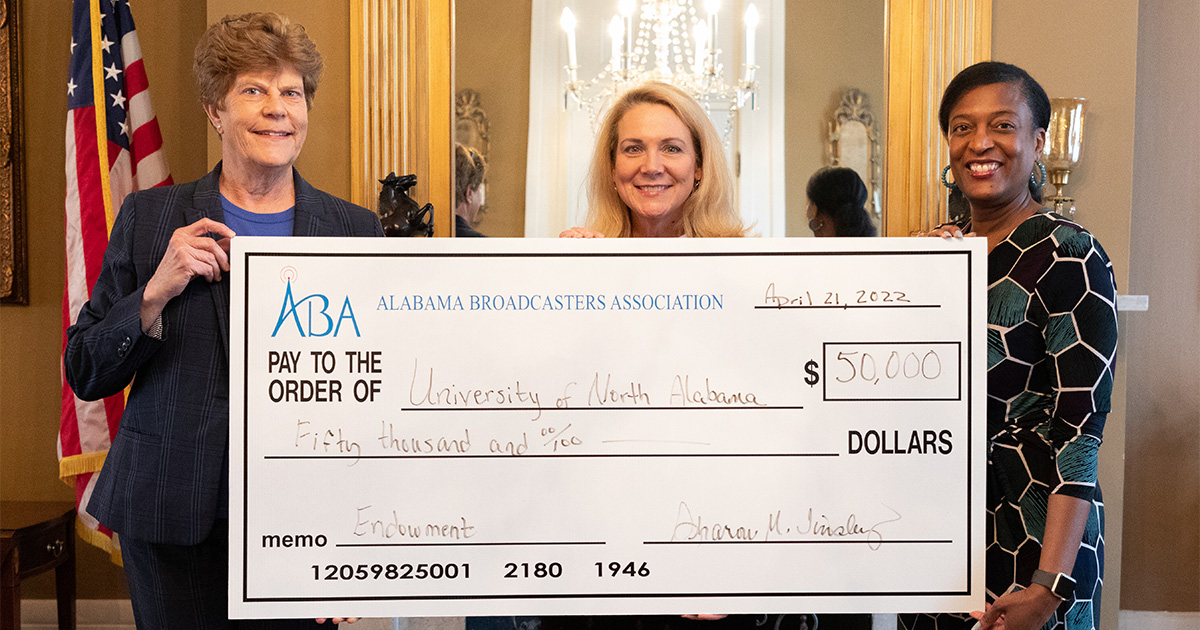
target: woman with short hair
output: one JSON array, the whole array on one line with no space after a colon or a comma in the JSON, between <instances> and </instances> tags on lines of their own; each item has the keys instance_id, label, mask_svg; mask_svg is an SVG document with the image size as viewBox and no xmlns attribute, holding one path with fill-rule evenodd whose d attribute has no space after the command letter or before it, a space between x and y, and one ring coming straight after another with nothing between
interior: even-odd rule
<instances>
[{"instance_id":1,"label":"woman with short hair","mask_svg":"<svg viewBox=\"0 0 1200 630\"><path fill-rule=\"evenodd\" d=\"M484 180L486 172L486 160L476 149L456 142L455 149L455 237L482 237L486 236L475 229L482 208L485 202L485 193Z\"/></svg>"},{"instance_id":2,"label":"woman with short hair","mask_svg":"<svg viewBox=\"0 0 1200 630\"><path fill-rule=\"evenodd\" d=\"M967 232L988 239L988 314L987 611L974 611L982 628L1091 630L1099 626L1104 550L1103 502L1098 482L1098 452L1110 403L1117 338L1116 291L1111 262L1094 236L1077 224L1042 207L1040 192L1046 173L1040 162L1050 118L1050 103L1043 88L1023 69L1000 62L982 62L962 70L945 89L938 118L949 147L949 165L941 178L948 188L960 190L970 209L964 225L944 225L934 232L947 239ZM965 615L901 615L901 625L910 630L972 627L973 620Z\"/></svg>"},{"instance_id":3,"label":"woman with short hair","mask_svg":"<svg viewBox=\"0 0 1200 630\"><path fill-rule=\"evenodd\" d=\"M324 64L302 26L271 12L227 17L207 29L196 48L193 67L202 108L221 139L221 161L204 178L188 183L140 191L127 195L116 218L99 277L74 326L68 330L64 361L65 377L80 398L94 401L130 388L119 428L85 509L118 535L138 630L209 628L301 628L314 626L314 620L236 621L228 620L229 386L229 241L235 236L383 236L379 220L372 212L312 188L293 167L306 139L309 111Z\"/></svg>"}]
</instances>

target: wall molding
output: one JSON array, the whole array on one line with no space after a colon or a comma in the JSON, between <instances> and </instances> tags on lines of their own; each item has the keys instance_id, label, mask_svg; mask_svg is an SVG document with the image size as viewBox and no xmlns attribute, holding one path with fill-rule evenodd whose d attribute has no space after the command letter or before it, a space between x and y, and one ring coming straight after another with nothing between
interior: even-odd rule
<instances>
[{"instance_id":1,"label":"wall molding","mask_svg":"<svg viewBox=\"0 0 1200 630\"><path fill-rule=\"evenodd\" d=\"M1118 628L1145 630L1190 630L1200 627L1200 612L1139 611L1133 610L1120 610L1118 618Z\"/></svg>"},{"instance_id":2,"label":"wall molding","mask_svg":"<svg viewBox=\"0 0 1200 630\"><path fill-rule=\"evenodd\" d=\"M136 630L130 599L103 600L97 599L79 599L77 603L77 630ZM351 630L464 630L465 617L430 617L426 618L364 618L353 624L338 624L339 628ZM52 599L22 599L22 619L21 630L58 630L56 602Z\"/></svg>"},{"instance_id":3,"label":"wall molding","mask_svg":"<svg viewBox=\"0 0 1200 630\"><path fill-rule=\"evenodd\" d=\"M76 612L77 630L135 630L135 626L131 602L127 599L77 599L76 604ZM56 601L52 599L27 599L21 601L21 630L57 630L57 612Z\"/></svg>"}]
</instances>

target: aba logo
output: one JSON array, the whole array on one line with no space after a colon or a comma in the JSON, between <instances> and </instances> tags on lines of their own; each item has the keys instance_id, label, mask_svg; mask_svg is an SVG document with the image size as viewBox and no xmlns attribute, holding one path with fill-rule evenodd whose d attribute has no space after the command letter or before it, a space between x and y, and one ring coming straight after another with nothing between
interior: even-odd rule
<instances>
[{"instance_id":1,"label":"aba logo","mask_svg":"<svg viewBox=\"0 0 1200 630\"><path fill-rule=\"evenodd\" d=\"M345 297L335 317L330 312L331 301L325 294L315 293L298 299L293 291L293 283L298 273L291 266L282 269L280 279L286 283L286 287L280 314L271 337L275 337L285 325L289 328L293 325L301 337L311 337L338 336L343 330L345 324L347 332L352 327L355 336L362 337L349 298Z\"/></svg>"}]
</instances>

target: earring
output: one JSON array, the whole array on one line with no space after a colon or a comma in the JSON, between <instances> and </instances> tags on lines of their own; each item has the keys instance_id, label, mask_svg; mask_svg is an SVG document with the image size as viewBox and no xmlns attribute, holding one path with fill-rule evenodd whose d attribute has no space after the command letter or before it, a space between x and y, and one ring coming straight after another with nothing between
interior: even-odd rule
<instances>
[{"instance_id":1,"label":"earring","mask_svg":"<svg viewBox=\"0 0 1200 630\"><path fill-rule=\"evenodd\" d=\"M694 182L693 190L697 190L699 186L701 181L700 179L696 179Z\"/></svg>"},{"instance_id":2,"label":"earring","mask_svg":"<svg viewBox=\"0 0 1200 630\"><path fill-rule=\"evenodd\" d=\"M943 170L941 176L941 182L945 188L952 191L957 188L957 183L948 181L947 176L951 168L948 164Z\"/></svg>"},{"instance_id":3,"label":"earring","mask_svg":"<svg viewBox=\"0 0 1200 630\"><path fill-rule=\"evenodd\" d=\"M1046 168L1040 160L1035 162L1035 166L1040 170L1041 182L1035 180L1033 173L1031 173L1030 180L1031 185L1041 189L1046 183L1047 173Z\"/></svg>"}]
</instances>

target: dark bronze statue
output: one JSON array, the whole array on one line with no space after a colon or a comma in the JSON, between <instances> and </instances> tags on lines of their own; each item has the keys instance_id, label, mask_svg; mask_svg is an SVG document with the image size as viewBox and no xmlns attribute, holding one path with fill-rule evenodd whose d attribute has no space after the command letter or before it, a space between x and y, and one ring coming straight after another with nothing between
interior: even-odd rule
<instances>
[{"instance_id":1,"label":"dark bronze statue","mask_svg":"<svg viewBox=\"0 0 1200 630\"><path fill-rule=\"evenodd\" d=\"M416 185L417 179L415 173L399 177L393 172L379 182L383 185L379 195L379 212L383 230L386 236L397 236L408 237L422 234L427 237L433 236L433 206L429 202L422 207L408 195L409 189Z\"/></svg>"}]
</instances>

